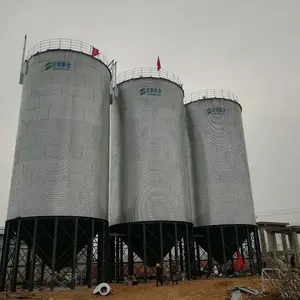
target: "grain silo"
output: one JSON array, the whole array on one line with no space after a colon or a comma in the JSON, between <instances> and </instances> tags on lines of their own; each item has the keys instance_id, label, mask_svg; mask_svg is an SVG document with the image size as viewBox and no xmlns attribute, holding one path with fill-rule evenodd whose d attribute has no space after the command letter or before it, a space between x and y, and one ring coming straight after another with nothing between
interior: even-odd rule
<instances>
[{"instance_id":1,"label":"grain silo","mask_svg":"<svg viewBox=\"0 0 300 300\"><path fill-rule=\"evenodd\" d=\"M190 276L190 254L188 248L192 230L187 161L186 157L185 112L183 104L184 91L178 78L169 73L149 68L141 68L128 71L118 76L118 96L112 105L111 112L111 155L110 224L111 232L117 235L128 247L128 275L133 275L134 271L133 252L142 260L143 277L147 278L149 269L159 262L167 273L169 268L169 264L175 263ZM117 253L117 265L124 256ZM167 256L168 262L164 263Z\"/></svg>"},{"instance_id":2,"label":"grain silo","mask_svg":"<svg viewBox=\"0 0 300 300\"><path fill-rule=\"evenodd\" d=\"M191 166L193 193L192 201L194 230L197 243L206 251L207 256L200 258L198 249L198 263L211 269L213 264L229 264L235 259L237 252L241 253L244 259L253 274L260 265L259 244L256 225L249 171L241 113L242 108L234 94L223 90L208 90L197 92L186 96L185 101L191 158Z\"/></svg>"},{"instance_id":3,"label":"grain silo","mask_svg":"<svg viewBox=\"0 0 300 300\"><path fill-rule=\"evenodd\" d=\"M27 287L32 290L34 285L47 281L52 288L56 285L70 285L74 288L78 281L92 286L92 269L94 261L98 262L97 280L103 282L105 273L103 246L108 228L108 176L109 144L109 108L111 73L108 63L98 50L89 45L76 40L64 39L55 39L40 42L32 48L23 64L20 81L23 85L21 105L11 185L1 266L3 275L1 285L2 291L7 285L14 291L19 284L28 283ZM98 248L96 257L94 245L96 239ZM25 267L19 265L19 261L25 261Z\"/></svg>"}]
</instances>

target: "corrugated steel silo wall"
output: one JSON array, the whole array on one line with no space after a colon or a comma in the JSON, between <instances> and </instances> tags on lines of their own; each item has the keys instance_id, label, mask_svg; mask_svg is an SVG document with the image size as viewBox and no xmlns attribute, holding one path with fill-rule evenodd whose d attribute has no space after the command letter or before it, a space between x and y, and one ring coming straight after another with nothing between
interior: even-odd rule
<instances>
[{"instance_id":1,"label":"corrugated steel silo wall","mask_svg":"<svg viewBox=\"0 0 300 300\"><path fill-rule=\"evenodd\" d=\"M110 225L128 222L153 221L176 221L191 222L191 211L187 162L185 119L185 112L183 104L183 90L173 82L164 79L146 78L125 81L119 85L119 97L112 106L112 127L111 132L112 148L110 210Z\"/></svg>"},{"instance_id":2,"label":"corrugated steel silo wall","mask_svg":"<svg viewBox=\"0 0 300 300\"><path fill-rule=\"evenodd\" d=\"M7 219L12 219L18 217L41 216L78 216L108 219L108 168L109 150L108 146L109 130L109 102L110 74L106 66L99 61L85 54L69 51L61 51L57 50L39 54L31 58L28 62L28 71L24 80L13 171Z\"/></svg>"},{"instance_id":3,"label":"corrugated steel silo wall","mask_svg":"<svg viewBox=\"0 0 300 300\"><path fill-rule=\"evenodd\" d=\"M109 192L109 224L116 223L116 218L120 219L121 213L121 200L122 202L121 193L121 163L122 143L123 135L122 137L121 112L121 103L119 98L115 98L114 101L110 107L110 113L111 118L110 129L110 169Z\"/></svg>"},{"instance_id":4,"label":"corrugated steel silo wall","mask_svg":"<svg viewBox=\"0 0 300 300\"><path fill-rule=\"evenodd\" d=\"M210 99L206 100L199 100L186 105L191 152L191 162L193 181L194 198L193 205L193 216L194 226L200 226L234 224L255 224L255 217L247 156L244 135L241 112L241 107L233 101L220 99ZM217 108L214 112L211 108Z\"/></svg>"},{"instance_id":5,"label":"corrugated steel silo wall","mask_svg":"<svg viewBox=\"0 0 300 300\"><path fill-rule=\"evenodd\" d=\"M192 153L191 140L189 127L189 123L187 121L185 122L186 128L186 138L187 158L188 171L189 181L190 192L191 212L191 219L194 220L195 220L195 209L193 208L194 204L195 191L194 188L194 175L193 170ZM185 106L186 120L188 120L188 116L187 113L186 108Z\"/></svg>"}]
</instances>

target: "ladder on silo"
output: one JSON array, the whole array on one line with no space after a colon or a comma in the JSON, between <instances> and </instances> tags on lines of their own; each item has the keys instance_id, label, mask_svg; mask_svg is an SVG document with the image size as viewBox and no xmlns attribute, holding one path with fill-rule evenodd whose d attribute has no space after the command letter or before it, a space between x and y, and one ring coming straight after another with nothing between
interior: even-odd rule
<instances>
[{"instance_id":1,"label":"ladder on silo","mask_svg":"<svg viewBox=\"0 0 300 300\"><path fill-rule=\"evenodd\" d=\"M110 104L112 104L117 96L118 96L117 79L117 62L114 60L112 60L108 66L111 72L112 76L110 87Z\"/></svg>"},{"instance_id":2,"label":"ladder on silo","mask_svg":"<svg viewBox=\"0 0 300 300\"><path fill-rule=\"evenodd\" d=\"M25 35L24 40L23 50L22 57L20 73L19 80L19 84L22 85L23 83L24 75L28 74L27 73L27 61L25 59L25 55L27 39L27 35Z\"/></svg>"}]
</instances>

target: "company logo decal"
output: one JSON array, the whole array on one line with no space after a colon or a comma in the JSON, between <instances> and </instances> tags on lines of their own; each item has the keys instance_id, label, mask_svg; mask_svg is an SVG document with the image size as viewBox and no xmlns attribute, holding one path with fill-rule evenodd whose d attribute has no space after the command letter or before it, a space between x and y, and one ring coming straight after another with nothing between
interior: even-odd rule
<instances>
[{"instance_id":1,"label":"company logo decal","mask_svg":"<svg viewBox=\"0 0 300 300\"><path fill-rule=\"evenodd\" d=\"M159 88L143 88L141 89L140 90L140 95L144 95L157 96L161 96L161 94L162 90Z\"/></svg>"},{"instance_id":2,"label":"company logo decal","mask_svg":"<svg viewBox=\"0 0 300 300\"><path fill-rule=\"evenodd\" d=\"M70 62L62 61L59 61L55 62L47 62L44 67L45 72L46 71L51 69L54 70L70 70L72 65L71 64Z\"/></svg>"},{"instance_id":3,"label":"company logo decal","mask_svg":"<svg viewBox=\"0 0 300 300\"><path fill-rule=\"evenodd\" d=\"M211 114L224 114L225 112L225 108L208 108L206 111L208 115Z\"/></svg>"}]
</instances>

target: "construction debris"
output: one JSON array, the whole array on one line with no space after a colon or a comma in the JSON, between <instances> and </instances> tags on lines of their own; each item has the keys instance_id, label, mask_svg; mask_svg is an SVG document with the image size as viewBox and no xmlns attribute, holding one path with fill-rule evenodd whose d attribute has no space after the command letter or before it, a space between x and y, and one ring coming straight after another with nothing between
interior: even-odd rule
<instances>
[{"instance_id":1,"label":"construction debris","mask_svg":"<svg viewBox=\"0 0 300 300\"><path fill-rule=\"evenodd\" d=\"M261 293L256 289L251 288L244 286L235 286L236 289L240 290L240 291L249 295L257 296Z\"/></svg>"},{"instance_id":2,"label":"construction debris","mask_svg":"<svg viewBox=\"0 0 300 300\"><path fill-rule=\"evenodd\" d=\"M106 296L110 294L111 290L112 290L109 284L105 283L102 283L100 284L94 289L93 294L96 295Z\"/></svg>"},{"instance_id":3,"label":"construction debris","mask_svg":"<svg viewBox=\"0 0 300 300\"><path fill-rule=\"evenodd\" d=\"M230 300L242 300L242 295L240 291L236 289L235 291L235 288L232 292Z\"/></svg>"},{"instance_id":4,"label":"construction debris","mask_svg":"<svg viewBox=\"0 0 300 300\"><path fill-rule=\"evenodd\" d=\"M24 294L6 294L6 298L21 299L41 299L44 297L38 296L34 295L36 294L31 294L28 293Z\"/></svg>"}]
</instances>

